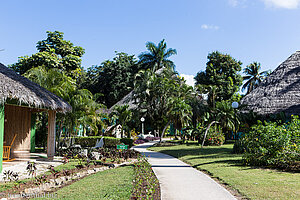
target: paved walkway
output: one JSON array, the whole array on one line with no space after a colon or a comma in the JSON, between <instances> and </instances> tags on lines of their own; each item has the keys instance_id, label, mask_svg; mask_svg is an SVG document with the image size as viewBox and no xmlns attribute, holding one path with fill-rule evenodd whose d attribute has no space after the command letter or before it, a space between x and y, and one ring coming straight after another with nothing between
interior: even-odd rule
<instances>
[{"instance_id":1,"label":"paved walkway","mask_svg":"<svg viewBox=\"0 0 300 200\"><path fill-rule=\"evenodd\" d=\"M161 189L162 200L228 200L233 200L236 198L225 189L207 175L193 168L187 164L171 156L164 154L156 152L149 151L145 149L155 144L154 142L150 142L134 147L135 150L142 152L145 156L149 157L149 161L160 183Z\"/></svg>"}]
</instances>

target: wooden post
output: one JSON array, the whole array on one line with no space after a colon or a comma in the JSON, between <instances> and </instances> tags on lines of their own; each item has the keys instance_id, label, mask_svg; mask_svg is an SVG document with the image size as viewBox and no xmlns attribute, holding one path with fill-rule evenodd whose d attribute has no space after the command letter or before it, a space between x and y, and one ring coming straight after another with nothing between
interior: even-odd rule
<instances>
[{"instance_id":1,"label":"wooden post","mask_svg":"<svg viewBox=\"0 0 300 200\"><path fill-rule=\"evenodd\" d=\"M55 144L56 122L56 112L52 110L49 110L48 113L48 130L47 147L47 155L48 159L53 160L55 153Z\"/></svg>"},{"instance_id":2,"label":"wooden post","mask_svg":"<svg viewBox=\"0 0 300 200\"><path fill-rule=\"evenodd\" d=\"M3 152L3 147L4 131L4 121L5 115L5 111L4 107L5 108L4 104L0 104L0 172L2 172L2 168Z\"/></svg>"},{"instance_id":3,"label":"wooden post","mask_svg":"<svg viewBox=\"0 0 300 200\"><path fill-rule=\"evenodd\" d=\"M31 122L30 137L30 151L31 153L35 152L35 141L36 125L36 113L32 113L31 116Z\"/></svg>"}]
</instances>

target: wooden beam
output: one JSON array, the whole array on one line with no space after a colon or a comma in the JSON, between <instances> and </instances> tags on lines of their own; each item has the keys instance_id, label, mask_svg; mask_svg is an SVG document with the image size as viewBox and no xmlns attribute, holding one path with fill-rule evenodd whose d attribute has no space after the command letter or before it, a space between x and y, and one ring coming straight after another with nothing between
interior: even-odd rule
<instances>
[{"instance_id":1,"label":"wooden beam","mask_svg":"<svg viewBox=\"0 0 300 200\"><path fill-rule=\"evenodd\" d=\"M48 131L47 148L47 155L48 159L53 160L55 153L55 144L56 122L56 112L52 110L49 110L48 113Z\"/></svg>"},{"instance_id":2,"label":"wooden beam","mask_svg":"<svg viewBox=\"0 0 300 200\"><path fill-rule=\"evenodd\" d=\"M4 107L5 108L4 104L0 104L0 172L2 172L2 168L3 152L3 147L4 131L4 123L5 115L5 111Z\"/></svg>"}]
</instances>

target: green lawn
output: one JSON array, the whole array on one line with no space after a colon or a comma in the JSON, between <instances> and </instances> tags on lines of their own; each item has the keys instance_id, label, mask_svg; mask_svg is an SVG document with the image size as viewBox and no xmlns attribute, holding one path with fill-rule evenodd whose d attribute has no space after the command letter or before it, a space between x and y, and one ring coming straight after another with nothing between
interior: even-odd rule
<instances>
[{"instance_id":1,"label":"green lawn","mask_svg":"<svg viewBox=\"0 0 300 200\"><path fill-rule=\"evenodd\" d=\"M126 167L121 167L96 173L74 183L61 189L56 192L57 196L58 197L54 199L67 199L65 200L72 199L78 200L87 199L87 200L94 199L116 199L120 200L125 199L130 199L132 188L132 182L134 177L133 172L133 166L124 166ZM41 199L40 197L36 199Z\"/></svg>"},{"instance_id":2,"label":"green lawn","mask_svg":"<svg viewBox=\"0 0 300 200\"><path fill-rule=\"evenodd\" d=\"M189 164L195 168L206 171L216 178L227 184L238 191L245 196L252 199L259 199L263 200L268 199L280 199L284 200L293 199L293 200L300 199L300 173L294 173L282 172L274 170L247 167L241 165L241 155L231 154L233 144L227 144L222 146L204 147L202 150L201 147L194 144L186 144L167 147L151 147L150 150L157 151L171 155Z\"/></svg>"}]
</instances>

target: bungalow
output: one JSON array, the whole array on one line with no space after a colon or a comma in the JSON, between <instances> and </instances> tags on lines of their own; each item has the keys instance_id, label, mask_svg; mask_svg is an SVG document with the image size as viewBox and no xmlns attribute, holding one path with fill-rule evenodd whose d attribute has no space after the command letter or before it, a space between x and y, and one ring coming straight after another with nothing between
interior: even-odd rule
<instances>
[{"instance_id":1,"label":"bungalow","mask_svg":"<svg viewBox=\"0 0 300 200\"><path fill-rule=\"evenodd\" d=\"M0 63L0 173L2 170L3 147L12 144L10 152L14 158L21 154L28 153L35 148L35 117L37 112L48 112L48 127L47 150L47 155L48 159L53 159L55 152L55 132L56 112L69 112L72 108L69 104L59 97L48 91L37 84L32 82L26 78L16 73L12 70Z\"/></svg>"},{"instance_id":2,"label":"bungalow","mask_svg":"<svg viewBox=\"0 0 300 200\"><path fill-rule=\"evenodd\" d=\"M252 91L241 100L241 103L247 105L248 108L261 115L267 115L274 114L282 112L289 116L293 114L296 115L300 115L300 55L300 51L297 51L276 68L257 88Z\"/></svg>"}]
</instances>

